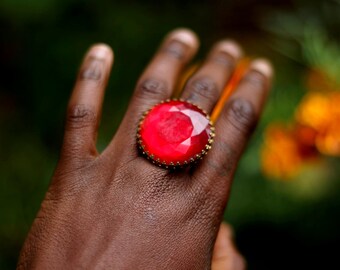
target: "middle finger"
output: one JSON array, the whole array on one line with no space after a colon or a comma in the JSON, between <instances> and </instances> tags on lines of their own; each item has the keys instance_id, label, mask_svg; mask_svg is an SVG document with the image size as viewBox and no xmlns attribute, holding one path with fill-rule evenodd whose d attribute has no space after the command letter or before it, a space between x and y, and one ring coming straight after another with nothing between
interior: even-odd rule
<instances>
[{"instance_id":1,"label":"middle finger","mask_svg":"<svg viewBox=\"0 0 340 270\"><path fill-rule=\"evenodd\" d=\"M119 148L126 149L126 144L120 143L125 141L135 144L135 134L132 132L127 136L126 130L134 129L137 125L143 113L152 106L163 100L170 98L179 76L184 67L191 59L197 51L199 44L198 40L195 34L189 30L185 29L178 29L169 34L165 39L159 50L154 57L140 78L126 114L120 127L109 147L107 151L111 152L110 148ZM133 156L131 157L136 157L136 147L129 147L134 150L128 154Z\"/></svg>"}]
</instances>

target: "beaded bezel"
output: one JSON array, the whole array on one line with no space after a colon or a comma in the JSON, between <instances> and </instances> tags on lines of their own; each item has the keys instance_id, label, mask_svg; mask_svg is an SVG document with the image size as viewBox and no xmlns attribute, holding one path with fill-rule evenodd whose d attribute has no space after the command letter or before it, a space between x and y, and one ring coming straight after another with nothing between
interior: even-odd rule
<instances>
[{"instance_id":1,"label":"beaded bezel","mask_svg":"<svg viewBox=\"0 0 340 270\"><path fill-rule=\"evenodd\" d=\"M194 103L181 99L167 99L156 104L146 111L145 111L139 121L136 134L137 144L139 151L144 157L152 163L160 167L167 169L172 169L183 168L188 166L194 164L203 159L204 156L208 153L211 148L214 141L215 133L215 128L207 112ZM205 146L202 150L200 154L197 154L184 162L180 162L176 161L167 163L148 151L145 151L145 146L141 137L140 130L145 118L152 109L158 105L170 102L171 101L179 101L187 103L195 106L198 110L202 112L209 121L209 125L210 131L208 140Z\"/></svg>"}]
</instances>

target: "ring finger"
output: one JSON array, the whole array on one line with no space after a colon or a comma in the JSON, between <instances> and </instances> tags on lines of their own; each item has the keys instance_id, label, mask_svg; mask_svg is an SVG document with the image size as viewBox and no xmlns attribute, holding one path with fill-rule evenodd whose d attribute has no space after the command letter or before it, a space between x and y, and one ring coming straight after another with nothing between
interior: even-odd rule
<instances>
[{"instance_id":1,"label":"ring finger","mask_svg":"<svg viewBox=\"0 0 340 270\"><path fill-rule=\"evenodd\" d=\"M214 46L203 65L189 81L186 86L181 96L182 99L192 102L208 112L210 112L219 98L221 93L229 79L234 69L237 62L240 58L242 54L241 48L233 41L221 41Z\"/></svg>"}]
</instances>

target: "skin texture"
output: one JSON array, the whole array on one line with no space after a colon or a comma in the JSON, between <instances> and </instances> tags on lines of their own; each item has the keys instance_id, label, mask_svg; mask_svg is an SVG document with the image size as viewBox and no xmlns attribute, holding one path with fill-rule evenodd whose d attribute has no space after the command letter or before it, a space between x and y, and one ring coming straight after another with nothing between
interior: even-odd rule
<instances>
[{"instance_id":1,"label":"skin texture","mask_svg":"<svg viewBox=\"0 0 340 270\"><path fill-rule=\"evenodd\" d=\"M216 135L212 150L195 168L175 172L156 167L139 155L136 145L135 131L141 114L155 104L170 97L181 73L199 47L198 38L190 30L178 29L167 36L139 80L127 111L119 129L106 149L101 154L96 151L96 139L104 93L113 61L113 53L107 45L99 44L90 48L83 61L68 106L64 139L61 156L47 193L23 247L17 269L214 269L245 269L245 262L234 246L230 227L220 222L227 203L233 177L237 163L260 114L269 89L272 72L270 64L265 60L254 60L215 124ZM242 53L240 47L233 41L222 41L214 45L201 67L187 83L181 97L198 104L210 114Z\"/></svg>"}]
</instances>

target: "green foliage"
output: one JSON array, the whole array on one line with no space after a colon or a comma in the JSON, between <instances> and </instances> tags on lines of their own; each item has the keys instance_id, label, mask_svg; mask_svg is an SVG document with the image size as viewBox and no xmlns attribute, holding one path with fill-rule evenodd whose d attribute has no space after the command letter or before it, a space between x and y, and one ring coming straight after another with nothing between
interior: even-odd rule
<instances>
[{"instance_id":1,"label":"green foliage","mask_svg":"<svg viewBox=\"0 0 340 270\"><path fill-rule=\"evenodd\" d=\"M274 11L268 14L263 21L263 27L275 36L272 39L272 44L278 52L310 68L313 68L323 72L327 76L329 80L340 84L339 72L340 68L340 52L339 37L332 32L334 25L339 25L338 15L340 11L340 4L334 5L333 1L321 1L311 8L301 6L294 12Z\"/></svg>"}]
</instances>

